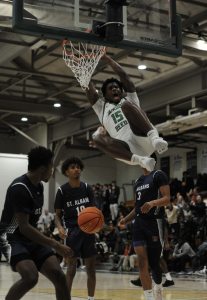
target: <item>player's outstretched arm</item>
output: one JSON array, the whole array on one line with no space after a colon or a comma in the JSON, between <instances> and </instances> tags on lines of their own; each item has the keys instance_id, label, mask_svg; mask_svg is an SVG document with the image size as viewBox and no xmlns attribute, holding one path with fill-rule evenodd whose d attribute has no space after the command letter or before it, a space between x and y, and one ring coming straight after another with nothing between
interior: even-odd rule
<instances>
[{"instance_id":1,"label":"player's outstretched arm","mask_svg":"<svg viewBox=\"0 0 207 300\"><path fill-rule=\"evenodd\" d=\"M92 107L95 103L96 103L99 98L98 93L97 93L95 88L92 83L91 81L89 84L88 90L87 88L86 91L86 95L88 100Z\"/></svg>"},{"instance_id":2,"label":"player's outstretched arm","mask_svg":"<svg viewBox=\"0 0 207 300\"><path fill-rule=\"evenodd\" d=\"M54 249L61 255L66 258L68 257L72 257L73 255L73 250L68 247L64 245L62 245L56 241L52 239L48 238L42 234L35 228L29 224L29 214L20 212L21 213L16 213L16 217L18 222L19 228L21 233L29 239L35 242L36 243L41 245L50 247Z\"/></svg>"},{"instance_id":3,"label":"player's outstretched arm","mask_svg":"<svg viewBox=\"0 0 207 300\"><path fill-rule=\"evenodd\" d=\"M114 72L119 76L121 81L123 85L123 87L126 93L127 92L132 93L136 91L135 85L134 84L123 68L117 63L112 59L106 55L106 53L102 56L101 60L105 61L108 65L110 65Z\"/></svg>"}]
</instances>

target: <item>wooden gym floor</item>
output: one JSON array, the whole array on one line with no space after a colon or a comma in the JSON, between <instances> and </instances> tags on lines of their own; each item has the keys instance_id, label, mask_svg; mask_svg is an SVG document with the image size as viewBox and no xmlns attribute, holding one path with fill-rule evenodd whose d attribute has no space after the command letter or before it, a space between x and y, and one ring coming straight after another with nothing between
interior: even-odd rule
<instances>
[{"instance_id":1,"label":"wooden gym floor","mask_svg":"<svg viewBox=\"0 0 207 300\"><path fill-rule=\"evenodd\" d=\"M137 273L127 273L123 274L119 272L97 271L97 283L95 299L106 300L117 300L122 299L139 300L137 299L145 300L142 289L134 286L129 281L137 278ZM175 282L175 286L164 289L164 296L165 300L180 300L184 299L193 300L203 300L207 299L207 277L183 276L173 278ZM28 293L21 299L28 300L54 300L56 299L53 286L45 277L40 274L39 281L35 288ZM5 264L0 264L0 300L4 300L4 297L14 281L15 282L19 279L19 275L11 271L10 267L4 263ZM72 293L72 300L82 300L87 299L86 274L84 270L78 270L74 282ZM165 279L163 276L163 283Z\"/></svg>"}]
</instances>

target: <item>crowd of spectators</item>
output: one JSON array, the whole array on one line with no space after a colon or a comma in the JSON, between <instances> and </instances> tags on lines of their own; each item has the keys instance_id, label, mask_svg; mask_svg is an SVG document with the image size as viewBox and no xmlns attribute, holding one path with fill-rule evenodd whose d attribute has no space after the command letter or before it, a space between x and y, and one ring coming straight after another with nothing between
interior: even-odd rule
<instances>
[{"instance_id":1,"label":"crowd of spectators","mask_svg":"<svg viewBox=\"0 0 207 300\"><path fill-rule=\"evenodd\" d=\"M175 179L170 182L171 199L171 203L165 207L165 215L171 254L168 257L167 262L169 270L177 272L180 274L185 274L186 268L186 263L190 263L190 269L187 274L205 275L207 262L207 226L206 207L203 201L203 191L207 190L207 184L205 187L206 174L197 176L196 184L186 171L184 172L182 181ZM134 271L135 263L137 259L132 243L133 227L133 222L128 223L123 231L117 226L120 220L130 213L134 207L130 206L126 207L124 202L119 203L120 188L116 184L116 180L111 183L102 185L98 183L92 186L95 195L97 208L101 210L105 218L105 222L104 226L96 236L96 243L98 252L97 259L104 261L108 260L110 262L112 271ZM45 229L38 228L46 236L57 240L61 243L63 243L58 234L57 228L55 228L54 215L46 210L42 220L42 225ZM61 267L65 267L65 263L60 256L56 254L61 263ZM84 269L84 263L80 259L79 266Z\"/></svg>"}]
</instances>

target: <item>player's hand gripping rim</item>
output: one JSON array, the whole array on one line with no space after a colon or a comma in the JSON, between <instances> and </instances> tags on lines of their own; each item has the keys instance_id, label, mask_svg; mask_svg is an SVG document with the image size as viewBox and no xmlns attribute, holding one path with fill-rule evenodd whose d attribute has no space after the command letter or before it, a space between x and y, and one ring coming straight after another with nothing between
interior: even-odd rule
<instances>
[{"instance_id":1,"label":"player's hand gripping rim","mask_svg":"<svg viewBox=\"0 0 207 300\"><path fill-rule=\"evenodd\" d=\"M62 239L66 239L68 236L65 232L64 228L62 226L59 230L59 237Z\"/></svg>"},{"instance_id":2,"label":"player's hand gripping rim","mask_svg":"<svg viewBox=\"0 0 207 300\"><path fill-rule=\"evenodd\" d=\"M118 225L121 229L125 229L126 225L126 223L125 219L122 219L118 224Z\"/></svg>"},{"instance_id":3,"label":"player's hand gripping rim","mask_svg":"<svg viewBox=\"0 0 207 300\"><path fill-rule=\"evenodd\" d=\"M153 207L154 205L153 206L153 201L149 202L147 202L141 207L141 211L142 213L146 213L150 211Z\"/></svg>"}]
</instances>

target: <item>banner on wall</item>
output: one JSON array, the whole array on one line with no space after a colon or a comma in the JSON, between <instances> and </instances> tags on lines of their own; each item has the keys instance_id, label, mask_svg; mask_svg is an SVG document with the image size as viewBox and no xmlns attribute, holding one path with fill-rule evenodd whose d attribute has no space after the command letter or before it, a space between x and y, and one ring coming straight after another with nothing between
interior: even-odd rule
<instances>
[{"instance_id":1,"label":"banner on wall","mask_svg":"<svg viewBox=\"0 0 207 300\"><path fill-rule=\"evenodd\" d=\"M170 158L169 156L167 157L162 157L160 161L160 167L163 172L167 175L167 176L169 180L170 174Z\"/></svg>"},{"instance_id":2,"label":"banner on wall","mask_svg":"<svg viewBox=\"0 0 207 300\"><path fill-rule=\"evenodd\" d=\"M204 174L202 173L207 173L207 149L203 149L202 151L201 149L201 173Z\"/></svg>"},{"instance_id":3,"label":"banner on wall","mask_svg":"<svg viewBox=\"0 0 207 300\"><path fill-rule=\"evenodd\" d=\"M178 154L173 157L173 178L177 178L178 180L182 180L183 170L183 154Z\"/></svg>"},{"instance_id":4,"label":"banner on wall","mask_svg":"<svg viewBox=\"0 0 207 300\"><path fill-rule=\"evenodd\" d=\"M190 177L195 178L197 177L197 151L193 151L191 152L187 152L187 170L188 172Z\"/></svg>"}]
</instances>

